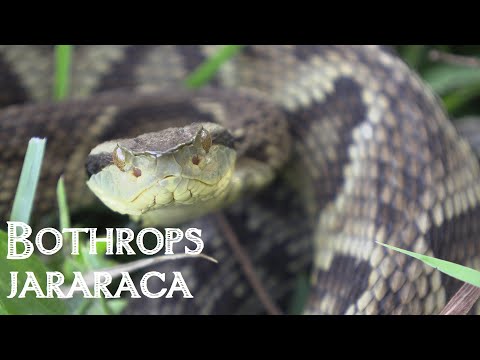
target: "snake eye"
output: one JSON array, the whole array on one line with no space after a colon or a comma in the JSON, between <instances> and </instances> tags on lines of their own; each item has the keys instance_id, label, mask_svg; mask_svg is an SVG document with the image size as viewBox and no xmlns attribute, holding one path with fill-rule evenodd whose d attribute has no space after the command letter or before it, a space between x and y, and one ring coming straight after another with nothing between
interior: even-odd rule
<instances>
[{"instance_id":1,"label":"snake eye","mask_svg":"<svg viewBox=\"0 0 480 360\"><path fill-rule=\"evenodd\" d=\"M112 159L114 164L122 171L127 171L126 167L127 163L127 158L129 154L123 149L121 147L117 146L114 150L112 154Z\"/></svg>"},{"instance_id":2,"label":"snake eye","mask_svg":"<svg viewBox=\"0 0 480 360\"><path fill-rule=\"evenodd\" d=\"M202 128L197 135L196 140L197 143L201 143L200 144L205 151L207 153L208 153L212 145L212 139L210 134L206 129Z\"/></svg>"},{"instance_id":3,"label":"snake eye","mask_svg":"<svg viewBox=\"0 0 480 360\"><path fill-rule=\"evenodd\" d=\"M212 145L212 140L211 136L209 132L203 129L201 133L202 138L202 146L204 150L208 153Z\"/></svg>"},{"instance_id":4,"label":"snake eye","mask_svg":"<svg viewBox=\"0 0 480 360\"><path fill-rule=\"evenodd\" d=\"M125 156L121 148L117 146L113 152L112 156L113 162L120 170L123 170L125 166L126 160Z\"/></svg>"}]
</instances>

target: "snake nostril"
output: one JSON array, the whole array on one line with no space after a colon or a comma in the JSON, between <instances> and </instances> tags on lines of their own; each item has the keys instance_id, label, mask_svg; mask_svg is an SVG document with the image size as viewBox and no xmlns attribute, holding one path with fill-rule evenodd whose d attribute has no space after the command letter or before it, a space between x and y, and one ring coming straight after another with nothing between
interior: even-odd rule
<instances>
[{"instance_id":1,"label":"snake nostril","mask_svg":"<svg viewBox=\"0 0 480 360\"><path fill-rule=\"evenodd\" d=\"M195 165L199 165L200 161L200 157L198 155L194 155L192 158L192 163Z\"/></svg>"},{"instance_id":2,"label":"snake nostril","mask_svg":"<svg viewBox=\"0 0 480 360\"><path fill-rule=\"evenodd\" d=\"M142 175L142 171L138 168L134 167L133 172L132 172L134 176L138 178L139 177Z\"/></svg>"}]
</instances>

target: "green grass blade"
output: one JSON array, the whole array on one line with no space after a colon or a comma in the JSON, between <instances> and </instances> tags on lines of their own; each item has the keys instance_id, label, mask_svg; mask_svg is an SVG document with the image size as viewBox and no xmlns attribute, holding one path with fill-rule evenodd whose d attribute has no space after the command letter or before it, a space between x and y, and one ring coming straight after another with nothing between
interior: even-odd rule
<instances>
[{"instance_id":1,"label":"green grass blade","mask_svg":"<svg viewBox=\"0 0 480 360\"><path fill-rule=\"evenodd\" d=\"M459 89L451 92L443 96L442 99L447 110L451 116L456 117L456 113L460 111L469 103L474 104L474 100L480 95L480 81L472 84L470 86L466 86Z\"/></svg>"},{"instance_id":2,"label":"green grass blade","mask_svg":"<svg viewBox=\"0 0 480 360\"><path fill-rule=\"evenodd\" d=\"M187 87L192 88L198 88L204 85L213 77L220 67L223 64L238 53L245 45L227 45L223 47L215 54L203 63L195 70L189 75L185 81Z\"/></svg>"},{"instance_id":3,"label":"green grass blade","mask_svg":"<svg viewBox=\"0 0 480 360\"><path fill-rule=\"evenodd\" d=\"M46 139L32 138L29 142L20 178L15 197L11 214L11 221L21 221L29 224L35 194L37 186L44 154L46 142Z\"/></svg>"},{"instance_id":4,"label":"green grass blade","mask_svg":"<svg viewBox=\"0 0 480 360\"><path fill-rule=\"evenodd\" d=\"M293 315L301 315L303 312L307 303L309 292L310 294L310 285L309 280L307 274L303 273L297 277L297 279L294 292L290 302L288 314Z\"/></svg>"},{"instance_id":5,"label":"green grass blade","mask_svg":"<svg viewBox=\"0 0 480 360\"><path fill-rule=\"evenodd\" d=\"M5 306L0 299L0 315L7 315L8 313L8 312Z\"/></svg>"},{"instance_id":6,"label":"green grass blade","mask_svg":"<svg viewBox=\"0 0 480 360\"><path fill-rule=\"evenodd\" d=\"M408 45L403 47L402 52L402 56L407 64L412 68L414 69L418 69L422 63L425 57L426 51L426 46L424 45Z\"/></svg>"},{"instance_id":7,"label":"green grass blade","mask_svg":"<svg viewBox=\"0 0 480 360\"><path fill-rule=\"evenodd\" d=\"M72 45L55 45L55 70L54 93L54 100L60 101L66 98L68 94L70 82L70 74L72 51Z\"/></svg>"},{"instance_id":8,"label":"green grass blade","mask_svg":"<svg viewBox=\"0 0 480 360\"><path fill-rule=\"evenodd\" d=\"M475 286L480 287L480 271L479 271L447 261L438 259L424 255L419 254L377 242L379 244L383 246L393 250L407 255L419 260L432 267L446 274L464 282L471 284Z\"/></svg>"},{"instance_id":9,"label":"green grass blade","mask_svg":"<svg viewBox=\"0 0 480 360\"><path fill-rule=\"evenodd\" d=\"M59 221L60 229L71 228L70 216L65 188L64 179L62 175L57 184L56 192L59 211ZM71 252L71 233L64 234L64 239L63 254L66 255Z\"/></svg>"},{"instance_id":10,"label":"green grass blade","mask_svg":"<svg viewBox=\"0 0 480 360\"><path fill-rule=\"evenodd\" d=\"M38 299L31 292L27 293L26 298L22 299L15 298L9 299L7 297L11 292L10 272L15 271L19 271L18 286L20 290L25 282L26 276L25 272L30 271L34 272L44 293L46 288L46 281L45 276L47 269L36 255L31 255L28 259L22 260L7 260L8 246L8 236L4 231L0 231L0 313L17 314L62 314L66 312L66 308L64 303L58 299ZM19 182L12 209L11 220L29 223L44 154L46 143L46 139L32 138L29 142L22 169Z\"/></svg>"},{"instance_id":11,"label":"green grass blade","mask_svg":"<svg viewBox=\"0 0 480 360\"><path fill-rule=\"evenodd\" d=\"M430 85L435 92L441 96L448 94L449 92L480 84L480 69L476 68L447 65L437 65L424 72L423 77Z\"/></svg>"},{"instance_id":12,"label":"green grass blade","mask_svg":"<svg viewBox=\"0 0 480 360\"><path fill-rule=\"evenodd\" d=\"M63 176L61 176L57 184L57 189L56 189L60 220L60 229L66 228L70 228L71 226L69 211L66 194ZM68 234L63 235L66 237L72 234Z\"/></svg>"}]
</instances>

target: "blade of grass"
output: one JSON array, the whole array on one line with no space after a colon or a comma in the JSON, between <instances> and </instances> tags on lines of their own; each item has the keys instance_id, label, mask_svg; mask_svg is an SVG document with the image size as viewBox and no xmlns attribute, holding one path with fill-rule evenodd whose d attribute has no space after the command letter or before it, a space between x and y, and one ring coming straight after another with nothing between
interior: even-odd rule
<instances>
[{"instance_id":1,"label":"blade of grass","mask_svg":"<svg viewBox=\"0 0 480 360\"><path fill-rule=\"evenodd\" d=\"M0 315L6 315L8 314L8 310L7 312L5 305L3 304L1 300L0 301Z\"/></svg>"},{"instance_id":2,"label":"blade of grass","mask_svg":"<svg viewBox=\"0 0 480 360\"><path fill-rule=\"evenodd\" d=\"M288 314L295 315L301 315L303 312L307 303L308 297L310 290L310 286L307 274L303 273L297 277L295 288L290 304Z\"/></svg>"},{"instance_id":3,"label":"blade of grass","mask_svg":"<svg viewBox=\"0 0 480 360\"><path fill-rule=\"evenodd\" d=\"M215 54L204 62L195 70L189 75L185 81L186 86L190 88L198 88L204 85L213 77L220 67L223 64L237 54L245 45L227 45L223 47Z\"/></svg>"},{"instance_id":4,"label":"blade of grass","mask_svg":"<svg viewBox=\"0 0 480 360\"><path fill-rule=\"evenodd\" d=\"M58 299L38 299L29 291L24 299L19 299L15 298L9 299L7 297L10 292L11 282L10 273L18 271L18 288L21 289L26 279L26 272L30 271L34 272L44 294L47 286L45 276L47 269L35 254L32 255L27 259L20 261L7 259L8 245L8 235L4 232L0 230L0 301L2 304L2 311L11 314L64 314L66 311L65 304ZM46 145L46 139L32 138L29 142L27 149L17 190L14 201L11 217L12 221L20 221L29 223L35 195Z\"/></svg>"},{"instance_id":5,"label":"blade of grass","mask_svg":"<svg viewBox=\"0 0 480 360\"><path fill-rule=\"evenodd\" d=\"M430 266L435 268L444 273L457 279L475 286L480 287L480 271L475 270L467 267L443 260L409 251L398 248L390 245L384 244L377 242L379 244L390 249L404 254L412 257L421 261Z\"/></svg>"},{"instance_id":6,"label":"blade of grass","mask_svg":"<svg viewBox=\"0 0 480 360\"><path fill-rule=\"evenodd\" d=\"M102 297L93 303L91 307L88 308L84 315L113 315L120 314L123 310L128 304L128 299L110 299L106 300L106 299Z\"/></svg>"},{"instance_id":7,"label":"blade of grass","mask_svg":"<svg viewBox=\"0 0 480 360\"><path fill-rule=\"evenodd\" d=\"M8 313L5 309L0 306L0 315L8 315Z\"/></svg>"},{"instance_id":8,"label":"blade of grass","mask_svg":"<svg viewBox=\"0 0 480 360\"><path fill-rule=\"evenodd\" d=\"M54 93L54 100L59 101L65 99L68 94L69 87L70 81L70 74L72 49L72 45L55 45L55 70Z\"/></svg>"},{"instance_id":9,"label":"blade of grass","mask_svg":"<svg viewBox=\"0 0 480 360\"><path fill-rule=\"evenodd\" d=\"M456 112L462 109L462 107L478 98L480 93L480 82L467 86L459 89L445 95L443 97L444 104L449 114L455 116Z\"/></svg>"},{"instance_id":10,"label":"blade of grass","mask_svg":"<svg viewBox=\"0 0 480 360\"><path fill-rule=\"evenodd\" d=\"M425 45L408 45L403 47L402 52L402 56L407 64L412 68L414 69L418 69L422 63L425 57L426 52L426 48Z\"/></svg>"},{"instance_id":11,"label":"blade of grass","mask_svg":"<svg viewBox=\"0 0 480 360\"><path fill-rule=\"evenodd\" d=\"M476 68L447 65L437 65L430 68L423 73L423 78L432 88L435 92L441 96L443 96L453 91L475 85L480 83L480 69Z\"/></svg>"},{"instance_id":12,"label":"blade of grass","mask_svg":"<svg viewBox=\"0 0 480 360\"><path fill-rule=\"evenodd\" d=\"M71 228L70 221L69 209L68 207L65 189L64 180L63 176L61 176L57 184L57 199L59 208L60 222L60 229L66 228ZM65 234L64 237L66 237L71 234Z\"/></svg>"},{"instance_id":13,"label":"blade of grass","mask_svg":"<svg viewBox=\"0 0 480 360\"><path fill-rule=\"evenodd\" d=\"M69 313L73 314L74 315L86 315L90 309L94 304L94 303L93 299L86 299L82 297L81 300L80 304L77 306L71 306L69 309ZM71 298L69 304L73 303L71 302Z\"/></svg>"},{"instance_id":14,"label":"blade of grass","mask_svg":"<svg viewBox=\"0 0 480 360\"><path fill-rule=\"evenodd\" d=\"M71 227L70 217L65 188L64 179L62 175L57 184L56 195L57 193L57 199L59 210L59 217L60 229L69 228ZM63 250L63 254L66 255L70 253L71 244L70 239L71 241L71 233L67 233L63 235L65 239Z\"/></svg>"},{"instance_id":15,"label":"blade of grass","mask_svg":"<svg viewBox=\"0 0 480 360\"><path fill-rule=\"evenodd\" d=\"M29 142L22 169L12 209L11 216L11 221L21 221L29 224L35 194L38 183L46 143L46 139L32 138Z\"/></svg>"}]
</instances>

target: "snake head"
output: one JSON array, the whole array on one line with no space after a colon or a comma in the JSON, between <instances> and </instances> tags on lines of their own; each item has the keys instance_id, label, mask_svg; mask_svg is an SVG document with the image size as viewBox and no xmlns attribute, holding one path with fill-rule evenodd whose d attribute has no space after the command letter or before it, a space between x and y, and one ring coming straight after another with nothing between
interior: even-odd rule
<instances>
[{"instance_id":1,"label":"snake head","mask_svg":"<svg viewBox=\"0 0 480 360\"><path fill-rule=\"evenodd\" d=\"M220 206L221 200L226 194L235 167L236 155L233 144L233 138L228 131L219 125L211 123L195 123L181 128L170 128L158 132L145 134L135 138L110 141L100 144L91 151L86 162L88 177L87 185L102 202L114 211L138 217L162 217L166 221L153 221L157 224L163 223L168 224L179 223Z\"/></svg>"}]
</instances>

